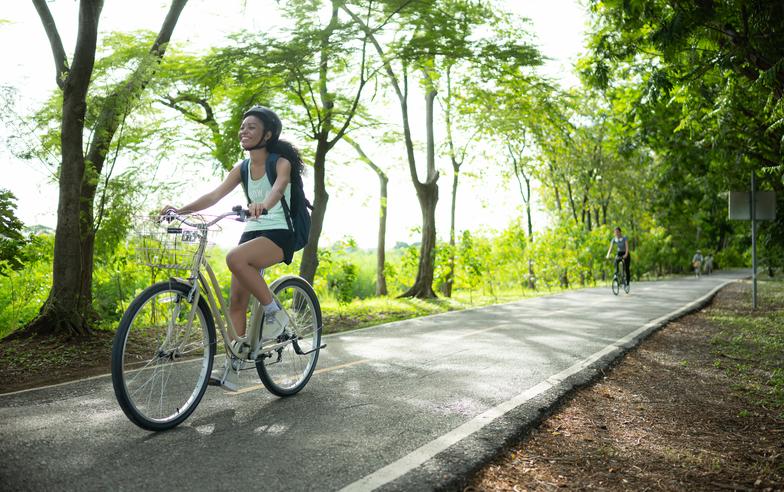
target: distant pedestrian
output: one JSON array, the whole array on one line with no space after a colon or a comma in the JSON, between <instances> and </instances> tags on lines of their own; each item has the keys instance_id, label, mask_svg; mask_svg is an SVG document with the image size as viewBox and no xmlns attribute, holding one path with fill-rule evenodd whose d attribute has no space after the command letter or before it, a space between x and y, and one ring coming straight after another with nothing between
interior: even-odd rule
<instances>
[{"instance_id":1,"label":"distant pedestrian","mask_svg":"<svg viewBox=\"0 0 784 492\"><path fill-rule=\"evenodd\" d=\"M702 255L700 250L698 249L692 259L692 266L694 270L695 276L699 278L701 274L702 266L704 259L703 255Z\"/></svg>"}]
</instances>

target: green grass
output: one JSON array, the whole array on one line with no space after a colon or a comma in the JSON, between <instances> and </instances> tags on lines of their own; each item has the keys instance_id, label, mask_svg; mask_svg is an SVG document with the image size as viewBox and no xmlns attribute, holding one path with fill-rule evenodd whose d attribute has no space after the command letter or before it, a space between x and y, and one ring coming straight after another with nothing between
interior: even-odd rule
<instances>
[{"instance_id":1,"label":"green grass","mask_svg":"<svg viewBox=\"0 0 784 492\"><path fill-rule=\"evenodd\" d=\"M714 367L723 369L735 382L733 388L755 405L778 410L784 419L784 279L758 281L758 310L752 311L750 307L750 299L714 311L709 318L720 325L721 331L712 341L715 356Z\"/></svg>"},{"instance_id":2,"label":"green grass","mask_svg":"<svg viewBox=\"0 0 784 492\"><path fill-rule=\"evenodd\" d=\"M456 291L451 298L440 297L428 300L405 298L375 297L355 300L344 304L339 303L333 298L320 299L323 314L324 334L333 333L430 315L516 301L527 298L549 295L561 291L557 290L521 291L517 289L503 292L496 292L494 296L478 292Z\"/></svg>"}]
</instances>

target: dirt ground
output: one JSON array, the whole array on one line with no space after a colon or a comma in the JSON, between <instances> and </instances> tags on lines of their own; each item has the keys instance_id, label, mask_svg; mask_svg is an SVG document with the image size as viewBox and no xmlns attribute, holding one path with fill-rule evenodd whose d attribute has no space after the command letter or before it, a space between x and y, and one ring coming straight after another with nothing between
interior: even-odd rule
<instances>
[{"instance_id":1,"label":"dirt ground","mask_svg":"<svg viewBox=\"0 0 784 492\"><path fill-rule=\"evenodd\" d=\"M46 337L21 337L13 335L0 341L0 393L4 393L74 380L96 375L107 374L110 370L113 332L98 331L93 336L86 338Z\"/></svg>"},{"instance_id":2,"label":"dirt ground","mask_svg":"<svg viewBox=\"0 0 784 492\"><path fill-rule=\"evenodd\" d=\"M746 309L750 300L748 284L734 284L722 290L707 309L669 324L631 352L600 380L578 391L525 439L505 451L504 455L471 478L463 491L588 490L706 490L784 490L784 409L768 409L751 403L734 389L732 378L719 368L723 354L716 354L710 340L721 329L707 318L710 310L720 307Z\"/></svg>"},{"instance_id":3,"label":"dirt ground","mask_svg":"<svg viewBox=\"0 0 784 492\"><path fill-rule=\"evenodd\" d=\"M574 394L522 442L507 449L499 459L468 479L464 491L585 490L784 490L784 421L781 409L769 409L751 404L733 388L733 379L715 365L722 357L709 342L720 328L707 318L712 308L748 309L748 284L734 284L720 291L711 307L666 326L624 357L604 378ZM0 342L0 393L66 381L109 372L112 333L101 332L87 340L46 339L7 339Z\"/></svg>"}]
</instances>

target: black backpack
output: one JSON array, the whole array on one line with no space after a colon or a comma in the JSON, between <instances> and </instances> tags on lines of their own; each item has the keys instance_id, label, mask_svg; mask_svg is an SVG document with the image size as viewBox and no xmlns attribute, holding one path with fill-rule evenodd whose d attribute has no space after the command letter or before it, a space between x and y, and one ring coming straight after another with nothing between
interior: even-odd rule
<instances>
[{"instance_id":1,"label":"black backpack","mask_svg":"<svg viewBox=\"0 0 784 492\"><path fill-rule=\"evenodd\" d=\"M294 172L291 181L291 208L283 196L281 200L289 230L293 232L294 238L294 252L307 246L311 224L310 212L313 208L305 195L301 174ZM270 153L265 163L265 173L271 185L273 185L277 177L276 165L279 158L278 154ZM249 205L250 199L248 193L249 167L250 159L244 159L241 164L241 180Z\"/></svg>"}]
</instances>

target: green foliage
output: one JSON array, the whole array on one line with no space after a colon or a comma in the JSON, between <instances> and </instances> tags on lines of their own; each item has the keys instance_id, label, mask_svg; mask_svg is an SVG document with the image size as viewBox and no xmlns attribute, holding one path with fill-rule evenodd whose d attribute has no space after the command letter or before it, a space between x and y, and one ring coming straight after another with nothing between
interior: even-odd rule
<instances>
[{"instance_id":1,"label":"green foliage","mask_svg":"<svg viewBox=\"0 0 784 492\"><path fill-rule=\"evenodd\" d=\"M0 276L7 276L9 270L17 270L21 269L25 260L24 253L25 246L28 242L22 233L23 224L15 215L15 197L10 191L0 188Z\"/></svg>"},{"instance_id":2,"label":"green foliage","mask_svg":"<svg viewBox=\"0 0 784 492\"><path fill-rule=\"evenodd\" d=\"M52 258L55 238L51 235L33 235L23 248L24 265L19 269L0 276L0 339L18 329L34 318L45 301L51 284L52 274Z\"/></svg>"},{"instance_id":3,"label":"green foliage","mask_svg":"<svg viewBox=\"0 0 784 492\"><path fill-rule=\"evenodd\" d=\"M657 195L645 200L645 208L672 237L672 246L682 252L689 247L718 252L730 247L725 264L739 264L734 256L745 249L746 224L729 223L724 192L748 189L751 173L757 171L761 188L784 193L784 184L781 179L784 161L784 128L781 124L784 88L784 32L781 28L784 5L780 2L675 2L668 0L618 2L592 1L593 33L589 41L590 55L579 62L585 82L601 89L624 128L627 142L654 157L655 172L648 176L649 189L658 191ZM784 225L780 221L761 227L759 240L770 268L784 267L784 250L776 246L784 236Z\"/></svg>"}]
</instances>

